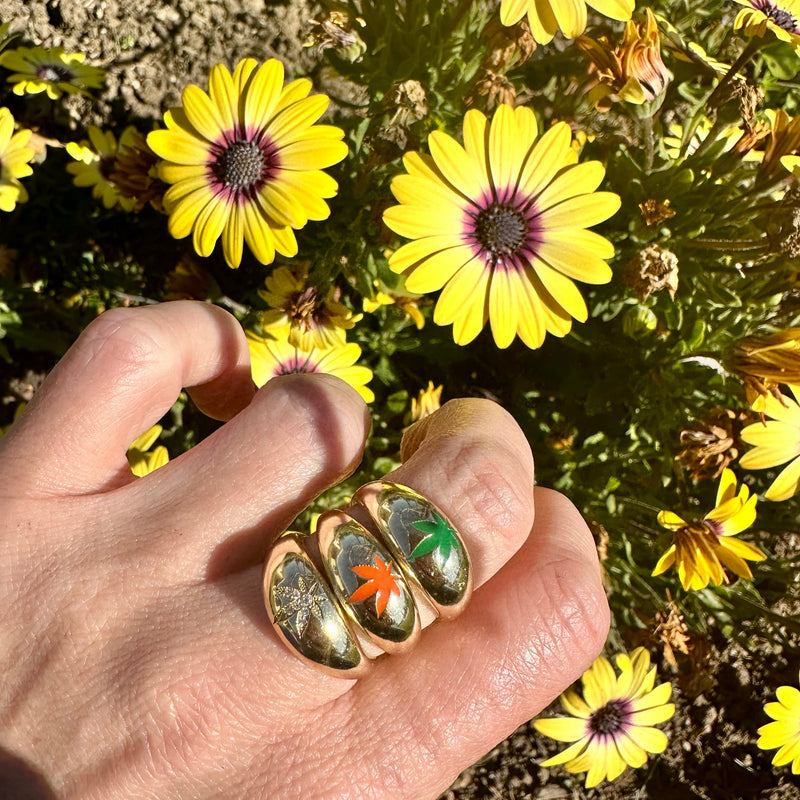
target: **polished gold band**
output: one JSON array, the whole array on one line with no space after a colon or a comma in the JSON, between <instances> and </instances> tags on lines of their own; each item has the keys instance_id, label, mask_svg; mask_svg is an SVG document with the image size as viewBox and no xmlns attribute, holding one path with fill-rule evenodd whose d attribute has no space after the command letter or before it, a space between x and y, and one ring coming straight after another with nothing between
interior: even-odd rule
<instances>
[{"instance_id":1,"label":"polished gold band","mask_svg":"<svg viewBox=\"0 0 800 800\"><path fill-rule=\"evenodd\" d=\"M266 559L263 583L265 604L271 621L283 642L300 658L337 677L356 678L368 673L372 660L382 654L404 652L414 646L422 628L435 618L449 619L458 615L468 602L472 587L472 569L463 539L444 513L426 498L406 486L388 481L376 481L359 488L348 510L335 509L319 516L314 537L288 531L277 540Z\"/></svg>"}]
</instances>

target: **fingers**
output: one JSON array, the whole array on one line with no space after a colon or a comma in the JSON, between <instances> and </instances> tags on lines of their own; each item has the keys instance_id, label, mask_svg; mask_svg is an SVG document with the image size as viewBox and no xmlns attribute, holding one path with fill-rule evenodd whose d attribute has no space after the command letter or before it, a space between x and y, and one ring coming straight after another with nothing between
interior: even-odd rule
<instances>
[{"instance_id":1,"label":"fingers","mask_svg":"<svg viewBox=\"0 0 800 800\"><path fill-rule=\"evenodd\" d=\"M26 494L50 495L91 493L130 478L124 454L132 441L158 420L170 408L183 387L187 387L200 408L211 416L227 419L246 406L256 391L250 376L248 347L242 329L232 315L208 303L175 302L134 309L113 309L91 323L53 371L28 408L0 444L5 456L0 467L0 484L9 495L16 491Z\"/></svg>"},{"instance_id":2,"label":"fingers","mask_svg":"<svg viewBox=\"0 0 800 800\"><path fill-rule=\"evenodd\" d=\"M386 786L386 797L436 798L463 770L540 710L583 673L602 648L607 633L609 616L594 544L587 527L572 504L556 491L535 489L536 519L532 532L514 559L477 593L468 609L455 621L437 624L425 632L416 649L406 656L385 657L368 677L358 682L339 702L347 701L354 731L370 719L371 745L348 763L364 779L381 771L380 753L392 752L392 761L403 766L402 772L383 772L399 784ZM359 776L348 773L348 779L358 780Z\"/></svg>"},{"instance_id":3,"label":"fingers","mask_svg":"<svg viewBox=\"0 0 800 800\"><path fill-rule=\"evenodd\" d=\"M213 579L263 560L267 546L315 497L350 474L360 462L371 419L365 403L353 389L335 376L319 374L282 376L266 383L245 410L195 447L146 478L117 490L109 500L118 515L131 508L145 508L135 538L121 544L129 559L154 563L154 581L194 582Z\"/></svg>"},{"instance_id":4,"label":"fingers","mask_svg":"<svg viewBox=\"0 0 800 800\"><path fill-rule=\"evenodd\" d=\"M428 498L449 516L463 537L472 561L476 588L487 580L516 552L530 532L534 514L532 492L534 477L533 457L523 432L508 412L494 402L474 398L453 400L406 431L401 447L402 466L385 477L408 486Z\"/></svg>"}]
</instances>

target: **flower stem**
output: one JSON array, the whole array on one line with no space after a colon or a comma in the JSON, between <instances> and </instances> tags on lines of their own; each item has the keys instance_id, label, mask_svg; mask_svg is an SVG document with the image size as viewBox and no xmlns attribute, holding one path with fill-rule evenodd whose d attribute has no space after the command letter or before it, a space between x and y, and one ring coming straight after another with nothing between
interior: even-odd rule
<instances>
[{"instance_id":1,"label":"flower stem","mask_svg":"<svg viewBox=\"0 0 800 800\"><path fill-rule=\"evenodd\" d=\"M716 109L725 99L725 91L739 71L759 50L764 45L764 40L757 38L752 38L739 56L733 63L728 71L723 77L709 96L705 102L705 104L709 111Z\"/></svg>"}]
</instances>

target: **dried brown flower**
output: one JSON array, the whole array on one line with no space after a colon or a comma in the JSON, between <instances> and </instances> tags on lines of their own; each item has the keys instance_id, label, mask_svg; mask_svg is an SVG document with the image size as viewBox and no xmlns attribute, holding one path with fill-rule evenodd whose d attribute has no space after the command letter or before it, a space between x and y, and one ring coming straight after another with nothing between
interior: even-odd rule
<instances>
[{"instance_id":1,"label":"dried brown flower","mask_svg":"<svg viewBox=\"0 0 800 800\"><path fill-rule=\"evenodd\" d=\"M199 260L192 255L187 255L182 258L174 269L167 275L165 283L165 300L182 300L186 299L203 300L207 299L214 283L212 276L200 266Z\"/></svg>"},{"instance_id":2,"label":"dried brown flower","mask_svg":"<svg viewBox=\"0 0 800 800\"><path fill-rule=\"evenodd\" d=\"M741 429L748 420L747 412L737 412L723 408L716 408L711 411L706 419L698 421L695 425L681 431L680 438L682 449L675 458L688 470L692 478L699 481L717 479L728 465L738 457L741 446L739 436Z\"/></svg>"},{"instance_id":3,"label":"dried brown flower","mask_svg":"<svg viewBox=\"0 0 800 800\"><path fill-rule=\"evenodd\" d=\"M652 293L666 288L673 300L678 287L678 260L674 253L656 244L651 244L641 251L624 266L623 273L623 283L636 294L643 303Z\"/></svg>"},{"instance_id":4,"label":"dried brown flower","mask_svg":"<svg viewBox=\"0 0 800 800\"><path fill-rule=\"evenodd\" d=\"M652 198L650 198L639 204L639 207L646 225L650 227L657 226L666 220L676 216L677 212L670 207L670 200L658 201Z\"/></svg>"}]
</instances>

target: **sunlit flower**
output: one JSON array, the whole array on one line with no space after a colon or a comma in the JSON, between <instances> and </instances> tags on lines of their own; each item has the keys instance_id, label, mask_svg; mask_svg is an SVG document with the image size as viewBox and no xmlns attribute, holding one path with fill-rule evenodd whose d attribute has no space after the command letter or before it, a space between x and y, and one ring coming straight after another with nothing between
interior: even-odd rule
<instances>
[{"instance_id":1,"label":"sunlit flower","mask_svg":"<svg viewBox=\"0 0 800 800\"><path fill-rule=\"evenodd\" d=\"M15 121L10 111L3 106L0 110L0 211L12 212L17 202L22 203L28 201L28 193L19 179L31 175L33 170L28 163L34 158L35 151L27 146L31 137L31 131L26 129L14 133Z\"/></svg>"},{"instance_id":2,"label":"sunlit flower","mask_svg":"<svg viewBox=\"0 0 800 800\"><path fill-rule=\"evenodd\" d=\"M409 422L416 422L432 414L440 408L443 384L435 387L433 381L429 381L428 386L419 392L418 397L411 399L411 408L409 416Z\"/></svg>"},{"instance_id":3,"label":"sunlit flower","mask_svg":"<svg viewBox=\"0 0 800 800\"><path fill-rule=\"evenodd\" d=\"M211 69L208 94L195 85L189 85L182 93L183 106L167 112L164 117L167 129L149 133L148 146L165 161L160 167L161 178L172 185L163 199L170 216L168 229L176 239L193 234L194 249L202 256L209 256L221 236L225 260L232 268L240 265L245 241L259 263L270 264L277 252L290 257L298 252L293 229L303 228L309 220L325 220L331 213L325 199L335 196L338 184L322 170L341 161L348 153L341 128L315 124L327 108L328 99L325 95L308 96L312 82L302 77L283 86L284 72L282 64L272 58L260 67L254 59L245 59L236 66L233 75L221 64Z\"/></svg>"},{"instance_id":4,"label":"sunlit flower","mask_svg":"<svg viewBox=\"0 0 800 800\"><path fill-rule=\"evenodd\" d=\"M776 691L776 702L767 703L764 707L764 711L773 721L758 728L759 738L756 743L759 748L766 750L778 749L772 760L773 765L780 766L791 763L792 774L800 774L800 691L795 686L780 686Z\"/></svg>"},{"instance_id":5,"label":"sunlit flower","mask_svg":"<svg viewBox=\"0 0 800 800\"><path fill-rule=\"evenodd\" d=\"M271 332L276 328L289 327L288 340L291 345L307 350L317 347L323 349L345 344L346 331L353 328L362 315L355 315L337 299L337 292L333 286L326 293L307 283L308 265L303 265L293 272L285 267L278 267L265 281L265 288L259 290L259 294L273 309L262 314L260 327Z\"/></svg>"},{"instance_id":6,"label":"sunlit flower","mask_svg":"<svg viewBox=\"0 0 800 800\"><path fill-rule=\"evenodd\" d=\"M548 44L552 39L559 29L566 38L573 38L583 33L587 24L587 5L599 13L612 19L623 21L629 20L635 6L634 0L501 0L500 17L502 24L510 26L515 24L526 15L534 40L540 44Z\"/></svg>"},{"instance_id":7,"label":"sunlit flower","mask_svg":"<svg viewBox=\"0 0 800 800\"><path fill-rule=\"evenodd\" d=\"M743 578L753 578L746 561L762 561L767 557L760 549L735 537L753 524L756 518L756 495L751 496L748 487L743 484L736 495L736 478L732 470L724 469L720 480L714 509L699 522L687 522L672 511L661 511L657 518L660 525L674 533L673 542L657 563L652 575L660 575L675 565L684 590L697 590L705 588L708 584L719 585L727 584L729 580L726 569Z\"/></svg>"},{"instance_id":8,"label":"sunlit flower","mask_svg":"<svg viewBox=\"0 0 800 800\"><path fill-rule=\"evenodd\" d=\"M664 751L668 743L666 734L653 726L671 719L675 711L675 705L669 702L673 688L669 682L655 686L656 668L650 666L650 654L641 646L629 654L618 654L615 660L620 674L616 675L611 663L601 655L582 677L583 696L573 689L567 690L560 698L561 705L570 717L544 718L535 720L533 724L540 733L562 742L575 743L540 765L546 767L563 764L570 773L586 772L586 788L594 787L604 780L615 781L628 767L639 768L647 762L649 754L658 754Z\"/></svg>"},{"instance_id":9,"label":"sunlit flower","mask_svg":"<svg viewBox=\"0 0 800 800\"><path fill-rule=\"evenodd\" d=\"M621 207L617 194L595 191L605 176L604 166L595 160L575 165L569 125L557 122L539 139L536 120L530 108L501 106L495 113L490 123L480 111L470 109L464 117L464 147L442 131L434 131L429 138L430 156L410 151L403 159L408 173L394 178L390 187L399 204L384 211L384 222L396 233L414 240L402 246L388 258L391 270L406 273L406 288L413 293L432 292L444 287L434 310L434 323L454 326L453 334L456 344L469 344L489 320L496 346L507 348L517 335L532 349L541 346L547 332L563 337L571 329L572 317L585 322L588 311L574 280L601 285L611 279L611 268L603 261L615 255L612 243L587 228L607 219Z\"/></svg>"},{"instance_id":10,"label":"sunlit flower","mask_svg":"<svg viewBox=\"0 0 800 800\"><path fill-rule=\"evenodd\" d=\"M759 172L769 178L779 178L785 175L783 171L800 148L800 115L791 118L783 109L768 109L764 112L770 122L771 129L764 148L762 164Z\"/></svg>"},{"instance_id":11,"label":"sunlit flower","mask_svg":"<svg viewBox=\"0 0 800 800\"><path fill-rule=\"evenodd\" d=\"M66 146L67 153L78 163L67 164L67 171L74 176L73 181L77 187L92 187L92 196L101 201L106 210L118 204L128 212L138 206L135 198L122 196L118 188L111 180L111 175L114 169L118 149L134 136L136 130L130 126L124 131L119 142L111 131L104 132L94 125L88 127L90 143L69 142Z\"/></svg>"},{"instance_id":12,"label":"sunlit flower","mask_svg":"<svg viewBox=\"0 0 800 800\"><path fill-rule=\"evenodd\" d=\"M127 457L132 473L138 477L142 477L168 463L169 458L167 449L162 445L158 445L153 450L149 450L155 443L163 430L161 425L155 424L132 443L127 452Z\"/></svg>"},{"instance_id":13,"label":"sunlit flower","mask_svg":"<svg viewBox=\"0 0 800 800\"><path fill-rule=\"evenodd\" d=\"M589 92L588 98L601 109L609 107L608 101L617 99L634 104L650 102L662 95L671 76L662 59L658 25L652 12L648 7L645 20L640 26L630 19L626 24L623 40L620 46L611 48L606 37L599 37L597 41L582 35L575 42L591 59L596 70L596 84Z\"/></svg>"},{"instance_id":14,"label":"sunlit flower","mask_svg":"<svg viewBox=\"0 0 800 800\"><path fill-rule=\"evenodd\" d=\"M85 55L81 53L67 54L61 46L47 49L40 46L30 47L20 47L0 54L0 66L12 71L7 80L14 84L13 91L15 95L46 93L48 97L54 100L65 94L81 93L86 95L88 89L96 89L101 87L105 77L105 70L84 64Z\"/></svg>"},{"instance_id":15,"label":"sunlit flower","mask_svg":"<svg viewBox=\"0 0 800 800\"><path fill-rule=\"evenodd\" d=\"M770 334L744 337L735 345L731 359L731 367L743 381L749 400L754 401L757 395L774 394L777 398L781 396L778 384L782 383L800 385L800 328L790 328Z\"/></svg>"},{"instance_id":16,"label":"sunlit flower","mask_svg":"<svg viewBox=\"0 0 800 800\"><path fill-rule=\"evenodd\" d=\"M766 500L783 501L796 494L800 485L800 407L796 401L800 394L800 385L789 385L792 397L783 392L780 400L771 394L757 397L752 406L753 410L772 419L765 422L758 422L745 427L741 433L742 440L756 447L741 456L740 464L743 469L767 469L789 462L765 493Z\"/></svg>"},{"instance_id":17,"label":"sunlit flower","mask_svg":"<svg viewBox=\"0 0 800 800\"><path fill-rule=\"evenodd\" d=\"M251 369L254 382L260 387L269 380L280 375L306 373L326 373L335 375L351 385L368 402L374 401L374 394L366 385L372 378L372 372L369 368L355 364L361 354L361 349L356 343L349 343L326 349L312 348L304 351L288 342L288 329L283 329L280 338L263 337L251 331L247 331L251 360Z\"/></svg>"},{"instance_id":18,"label":"sunlit flower","mask_svg":"<svg viewBox=\"0 0 800 800\"><path fill-rule=\"evenodd\" d=\"M800 0L782 0L775 2L768 0L734 0L745 7L738 14L734 22L734 30L743 30L746 35L764 37L769 31L780 40L789 43L796 51L800 52Z\"/></svg>"}]
</instances>

